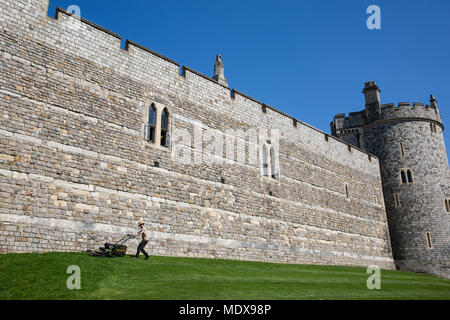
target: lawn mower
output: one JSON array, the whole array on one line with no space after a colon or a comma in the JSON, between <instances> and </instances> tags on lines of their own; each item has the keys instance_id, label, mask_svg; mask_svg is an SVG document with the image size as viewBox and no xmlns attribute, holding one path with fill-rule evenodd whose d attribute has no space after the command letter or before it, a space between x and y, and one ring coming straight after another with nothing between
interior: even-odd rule
<instances>
[{"instance_id":1,"label":"lawn mower","mask_svg":"<svg viewBox=\"0 0 450 320\"><path fill-rule=\"evenodd\" d=\"M128 247L124 244L133 237L134 239L134 236L130 234L125 235L125 236L115 243L105 243L103 247L99 247L99 249L93 250L87 250L87 251L90 256L99 257L121 257L125 256L127 248Z\"/></svg>"}]
</instances>

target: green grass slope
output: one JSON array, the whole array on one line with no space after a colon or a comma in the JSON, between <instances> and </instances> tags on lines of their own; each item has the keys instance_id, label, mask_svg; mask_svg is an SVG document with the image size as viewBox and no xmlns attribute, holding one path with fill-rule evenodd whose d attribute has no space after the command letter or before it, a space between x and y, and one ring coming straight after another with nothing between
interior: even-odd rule
<instances>
[{"instance_id":1,"label":"green grass slope","mask_svg":"<svg viewBox=\"0 0 450 320\"><path fill-rule=\"evenodd\" d=\"M147 262L142 257L138 260L129 257L115 258L105 258L91 257L84 253L46 253L44 254L8 254L0 255L0 299L166 299L170 300L183 299L296 299L450 299L450 280L406 272L381 270L381 290L370 290L365 286L368 275L365 268L332 266L275 264L269 263L152 256ZM65 284L69 276L66 272L69 265L78 265L81 271L81 290L69 290Z\"/></svg>"}]
</instances>

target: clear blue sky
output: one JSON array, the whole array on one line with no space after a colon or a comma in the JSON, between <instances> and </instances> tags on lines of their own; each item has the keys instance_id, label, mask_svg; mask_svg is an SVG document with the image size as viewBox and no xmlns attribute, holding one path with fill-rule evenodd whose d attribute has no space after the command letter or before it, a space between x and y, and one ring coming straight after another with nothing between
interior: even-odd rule
<instances>
[{"instance_id":1,"label":"clear blue sky","mask_svg":"<svg viewBox=\"0 0 450 320\"><path fill-rule=\"evenodd\" d=\"M260 0L256 1L234 0L225 1L203 0L181 1L163 0L127 1L85 0L50 0L49 14L53 17L57 5L64 8L74 4L80 7L82 17L119 34L125 42L127 38L207 75L212 76L215 54L221 53L225 66L225 75L231 87L289 114L326 132L330 132L329 125L336 113L359 111L365 106L362 91L364 81L375 80L380 87L382 103L413 102L429 103L429 93L435 94L444 122L447 153L450 145L450 0L393 1L366 0L276 1ZM381 30L369 30L366 26L367 15L366 10L371 3L381 7Z\"/></svg>"}]
</instances>

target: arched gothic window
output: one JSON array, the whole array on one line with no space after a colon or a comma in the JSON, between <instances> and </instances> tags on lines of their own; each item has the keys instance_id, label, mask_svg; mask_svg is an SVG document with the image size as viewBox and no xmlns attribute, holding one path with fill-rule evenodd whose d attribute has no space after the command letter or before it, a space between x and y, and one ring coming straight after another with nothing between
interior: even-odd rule
<instances>
[{"instance_id":1,"label":"arched gothic window","mask_svg":"<svg viewBox=\"0 0 450 320\"><path fill-rule=\"evenodd\" d=\"M271 147L270 152L270 156L271 170L272 178L273 178L277 179L279 175L278 173L278 169L276 165L276 157L274 147Z\"/></svg>"},{"instance_id":2,"label":"arched gothic window","mask_svg":"<svg viewBox=\"0 0 450 320\"><path fill-rule=\"evenodd\" d=\"M164 108L161 114L161 146L168 147L169 145L169 113L167 109L168 108Z\"/></svg>"},{"instance_id":3,"label":"arched gothic window","mask_svg":"<svg viewBox=\"0 0 450 320\"><path fill-rule=\"evenodd\" d=\"M406 174L404 170L401 170L401 182L403 183L407 183L407 181Z\"/></svg>"},{"instance_id":4,"label":"arched gothic window","mask_svg":"<svg viewBox=\"0 0 450 320\"><path fill-rule=\"evenodd\" d=\"M437 133L436 124L432 123L430 123L430 128L432 133Z\"/></svg>"},{"instance_id":5,"label":"arched gothic window","mask_svg":"<svg viewBox=\"0 0 450 320\"><path fill-rule=\"evenodd\" d=\"M145 116L147 120L145 124L145 139L153 144L158 147L170 147L170 117L169 108L164 106L157 103L151 103L147 110L149 111L142 110L147 112Z\"/></svg>"},{"instance_id":6,"label":"arched gothic window","mask_svg":"<svg viewBox=\"0 0 450 320\"><path fill-rule=\"evenodd\" d=\"M148 123L146 127L146 140L147 140L154 143L155 142L156 128L156 114L157 116L156 108L154 104L153 104L149 107L148 122Z\"/></svg>"},{"instance_id":7,"label":"arched gothic window","mask_svg":"<svg viewBox=\"0 0 450 320\"><path fill-rule=\"evenodd\" d=\"M263 170L263 174L264 176L268 176L268 169L267 152L267 148L265 144L264 144L262 148L262 156Z\"/></svg>"},{"instance_id":8,"label":"arched gothic window","mask_svg":"<svg viewBox=\"0 0 450 320\"><path fill-rule=\"evenodd\" d=\"M413 183L413 179L412 172L409 170L407 170L407 173L408 183Z\"/></svg>"}]
</instances>

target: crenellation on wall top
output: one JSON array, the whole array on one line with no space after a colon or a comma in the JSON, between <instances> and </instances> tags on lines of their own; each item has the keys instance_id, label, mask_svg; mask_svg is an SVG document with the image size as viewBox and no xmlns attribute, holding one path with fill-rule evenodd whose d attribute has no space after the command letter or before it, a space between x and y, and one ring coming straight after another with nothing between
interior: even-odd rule
<instances>
[{"instance_id":1,"label":"crenellation on wall top","mask_svg":"<svg viewBox=\"0 0 450 320\"><path fill-rule=\"evenodd\" d=\"M440 123L441 121L438 108L434 106L426 105L424 103L416 102L399 102L398 104L390 103L381 105L381 118L384 119L403 117L404 118L429 118Z\"/></svg>"},{"instance_id":2,"label":"crenellation on wall top","mask_svg":"<svg viewBox=\"0 0 450 320\"><path fill-rule=\"evenodd\" d=\"M233 88L232 90L231 88L231 98L234 99L236 98L236 94L237 94L256 103L261 105L265 105L263 103L258 100L243 93Z\"/></svg>"},{"instance_id":3,"label":"crenellation on wall top","mask_svg":"<svg viewBox=\"0 0 450 320\"><path fill-rule=\"evenodd\" d=\"M89 25L116 38L120 40L121 40L121 36L116 33L113 32L90 21L86 19L81 17L77 17L80 21ZM56 19L58 19L59 15L60 12L69 16L73 16L74 14L71 13L58 6L56 9L55 18Z\"/></svg>"},{"instance_id":4,"label":"crenellation on wall top","mask_svg":"<svg viewBox=\"0 0 450 320\"><path fill-rule=\"evenodd\" d=\"M182 76L186 77L186 71L190 72L211 82L219 86L228 90L230 90L229 87L226 86L220 83L216 80L201 73L195 70L183 65L182 68Z\"/></svg>"},{"instance_id":5,"label":"crenellation on wall top","mask_svg":"<svg viewBox=\"0 0 450 320\"><path fill-rule=\"evenodd\" d=\"M387 103L380 106L381 115L375 122L379 120L399 119L424 118L432 120L442 124L438 109L437 107L423 104L425 103L416 102L412 103L408 102L401 102L397 103ZM351 128L362 127L375 121L368 121L365 114L364 110L357 112L350 112L347 117L345 113L336 114L332 123L332 128L334 125L336 130L339 130Z\"/></svg>"},{"instance_id":6,"label":"crenellation on wall top","mask_svg":"<svg viewBox=\"0 0 450 320\"><path fill-rule=\"evenodd\" d=\"M174 64L178 67L180 67L180 64L177 62L157 52L152 50L133 41L128 39L126 39L125 46L125 50L128 51L130 45L134 46L149 53Z\"/></svg>"},{"instance_id":7,"label":"crenellation on wall top","mask_svg":"<svg viewBox=\"0 0 450 320\"><path fill-rule=\"evenodd\" d=\"M422 107L425 109L429 108L433 109L437 109L436 107L432 106L419 102L400 102L396 104L394 103L387 103L383 104L380 106L382 110L384 109L391 108L408 107L412 108L417 107Z\"/></svg>"}]
</instances>

